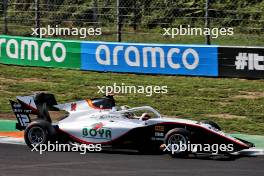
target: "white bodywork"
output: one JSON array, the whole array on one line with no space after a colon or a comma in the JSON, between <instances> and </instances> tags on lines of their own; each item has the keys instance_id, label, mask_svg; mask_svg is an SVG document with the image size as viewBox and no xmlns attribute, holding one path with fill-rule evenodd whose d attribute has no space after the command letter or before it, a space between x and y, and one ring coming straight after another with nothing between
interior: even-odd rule
<instances>
[{"instance_id":1,"label":"white bodywork","mask_svg":"<svg viewBox=\"0 0 264 176\"><path fill-rule=\"evenodd\" d=\"M142 107L134 108L131 109L116 111L115 109L109 110L95 110L87 109L87 111L82 111L70 112L70 115L66 118L60 121L59 121L58 125L61 130L79 139L88 143L106 143L116 139L126 133L130 130L139 127L143 127L152 124L158 123L163 121L166 119L161 118L160 114L152 108L147 106ZM144 121L138 118L130 119L125 116L124 117L124 113L137 111L138 110L146 110L154 112L157 116L157 118ZM102 136L99 132L93 137L90 135L84 136L82 130L85 128L90 129L94 129L95 124L102 124L102 127L96 131L102 130L102 129L111 131L111 136L105 136L103 133Z\"/></svg>"},{"instance_id":2,"label":"white bodywork","mask_svg":"<svg viewBox=\"0 0 264 176\"><path fill-rule=\"evenodd\" d=\"M131 130L135 128L142 127L146 127L150 125L157 125L165 123L176 123L185 124L193 126L198 126L207 130L211 132L233 141L241 145L247 146L244 143L232 137L227 135L221 131L216 130L209 125L200 123L196 121L184 119L175 118L171 118L161 117L158 111L149 106L145 106L122 110L116 110L116 108L110 109L105 110L95 109L88 104L84 101L74 102L77 104L73 112L71 108L72 103L68 103L63 105L56 105L58 108L69 111L69 116L66 118L58 122L59 129L64 132L68 134L72 137L82 142L87 143L97 143L106 144L112 141L117 139L127 133ZM136 111L141 111L152 112L155 116L148 120L141 120L140 117L129 118L124 114L138 112Z\"/></svg>"},{"instance_id":3,"label":"white bodywork","mask_svg":"<svg viewBox=\"0 0 264 176\"><path fill-rule=\"evenodd\" d=\"M216 129L210 125L191 120L176 118L170 118L162 117L158 111L149 106L145 106L133 108L121 107L114 107L111 109L104 109L103 105L97 106L89 99L63 104L53 105L55 108L69 112L69 116L60 121L56 124L59 130L64 133L69 135L72 138L82 143L92 143L109 144L123 136L131 131L136 132L137 137L143 137L144 140L164 141L165 136L168 131L164 130L165 126L168 124L177 126L198 128L209 134L215 134L215 137L221 137L226 139L246 148L248 148L248 145ZM17 99L25 104L27 109L35 110L38 113L37 105L34 101L35 95L31 96L18 96ZM144 134L141 135L142 130L151 133L150 138L144 138ZM21 126L21 120L22 116L18 118ZM154 131L148 131L149 129L153 129L154 126ZM163 129L163 130L155 130L159 128ZM48 95L52 98L53 95ZM14 112L18 115L18 112Z\"/></svg>"}]
</instances>

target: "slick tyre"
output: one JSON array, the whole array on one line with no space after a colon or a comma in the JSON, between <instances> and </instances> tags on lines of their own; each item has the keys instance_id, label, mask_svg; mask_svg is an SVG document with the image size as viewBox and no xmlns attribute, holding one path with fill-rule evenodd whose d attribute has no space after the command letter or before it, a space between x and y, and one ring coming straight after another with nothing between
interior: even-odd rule
<instances>
[{"instance_id":1,"label":"slick tyre","mask_svg":"<svg viewBox=\"0 0 264 176\"><path fill-rule=\"evenodd\" d=\"M188 151L187 147L186 148L182 147L184 148L179 147L184 145L187 146L190 137L189 133L190 134L187 130L180 128L176 128L171 130L165 135L165 139L164 141L166 145L170 150L171 151L167 151L172 157L183 158L188 156L190 152L191 151Z\"/></svg>"},{"instance_id":2,"label":"slick tyre","mask_svg":"<svg viewBox=\"0 0 264 176\"><path fill-rule=\"evenodd\" d=\"M28 147L33 148L33 145L46 144L47 144L50 139L51 141L51 137L54 132L55 131L50 123L46 121L42 120L38 120L30 123L25 130L24 137L26 143Z\"/></svg>"}]
</instances>

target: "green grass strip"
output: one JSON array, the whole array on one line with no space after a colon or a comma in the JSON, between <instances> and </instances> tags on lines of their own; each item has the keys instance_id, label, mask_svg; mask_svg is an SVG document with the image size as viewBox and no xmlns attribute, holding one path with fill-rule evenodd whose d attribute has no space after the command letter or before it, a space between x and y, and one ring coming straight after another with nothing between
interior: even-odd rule
<instances>
[{"instance_id":1,"label":"green grass strip","mask_svg":"<svg viewBox=\"0 0 264 176\"><path fill-rule=\"evenodd\" d=\"M255 144L256 148L264 149L264 136L256 135L239 134L231 134L231 136L243 139L244 140L251 142L254 144Z\"/></svg>"},{"instance_id":2,"label":"green grass strip","mask_svg":"<svg viewBox=\"0 0 264 176\"><path fill-rule=\"evenodd\" d=\"M0 120L0 132L6 132L13 131L17 131L15 128L16 121L12 120Z\"/></svg>"}]
</instances>

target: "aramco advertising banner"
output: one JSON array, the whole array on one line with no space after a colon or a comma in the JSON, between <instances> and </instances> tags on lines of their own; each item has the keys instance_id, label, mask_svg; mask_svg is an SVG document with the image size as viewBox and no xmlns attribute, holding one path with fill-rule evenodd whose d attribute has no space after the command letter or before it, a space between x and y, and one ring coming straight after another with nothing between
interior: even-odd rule
<instances>
[{"instance_id":1,"label":"aramco advertising banner","mask_svg":"<svg viewBox=\"0 0 264 176\"><path fill-rule=\"evenodd\" d=\"M102 42L96 42L78 41L51 39L44 39L21 37L0 35L0 63L7 64L11 64L27 66L53 67L77 69L102 72L121 72L147 74L187 75L208 76L218 76L218 50L217 46L196 45L153 44L124 43Z\"/></svg>"},{"instance_id":2,"label":"aramco advertising banner","mask_svg":"<svg viewBox=\"0 0 264 176\"><path fill-rule=\"evenodd\" d=\"M73 68L80 69L80 48L81 44L80 42L63 40L44 39L21 37L12 36L8 36L0 35L0 63L9 64L21 65L26 66L37 66L50 67L69 68Z\"/></svg>"},{"instance_id":3,"label":"aramco advertising banner","mask_svg":"<svg viewBox=\"0 0 264 176\"><path fill-rule=\"evenodd\" d=\"M194 45L179 45L157 44L146 44L124 43L98 42L83 42L81 46L81 69L108 72L108 71L115 72L128 72L132 73L155 74L182 75L216 76L218 76L218 61L217 48L216 46Z\"/></svg>"}]
</instances>

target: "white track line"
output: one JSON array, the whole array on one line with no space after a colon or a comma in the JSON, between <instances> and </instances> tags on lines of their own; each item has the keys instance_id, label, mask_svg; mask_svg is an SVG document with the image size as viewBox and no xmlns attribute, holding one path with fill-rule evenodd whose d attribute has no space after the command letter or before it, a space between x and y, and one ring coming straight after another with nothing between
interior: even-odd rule
<instances>
[{"instance_id":1,"label":"white track line","mask_svg":"<svg viewBox=\"0 0 264 176\"><path fill-rule=\"evenodd\" d=\"M252 148L248 149L246 149L236 153L240 154L238 155L254 156L257 156L264 155L264 149Z\"/></svg>"},{"instance_id":2,"label":"white track line","mask_svg":"<svg viewBox=\"0 0 264 176\"><path fill-rule=\"evenodd\" d=\"M257 156L264 155L264 149L252 148L250 149L246 149L239 152L236 152L233 154L238 155L253 156ZM0 136L0 143L9 144L26 145L23 138L16 138L12 137Z\"/></svg>"},{"instance_id":3,"label":"white track line","mask_svg":"<svg viewBox=\"0 0 264 176\"><path fill-rule=\"evenodd\" d=\"M12 144L25 145L24 139L22 138L16 138L12 137L0 136L0 143L8 144Z\"/></svg>"}]
</instances>

